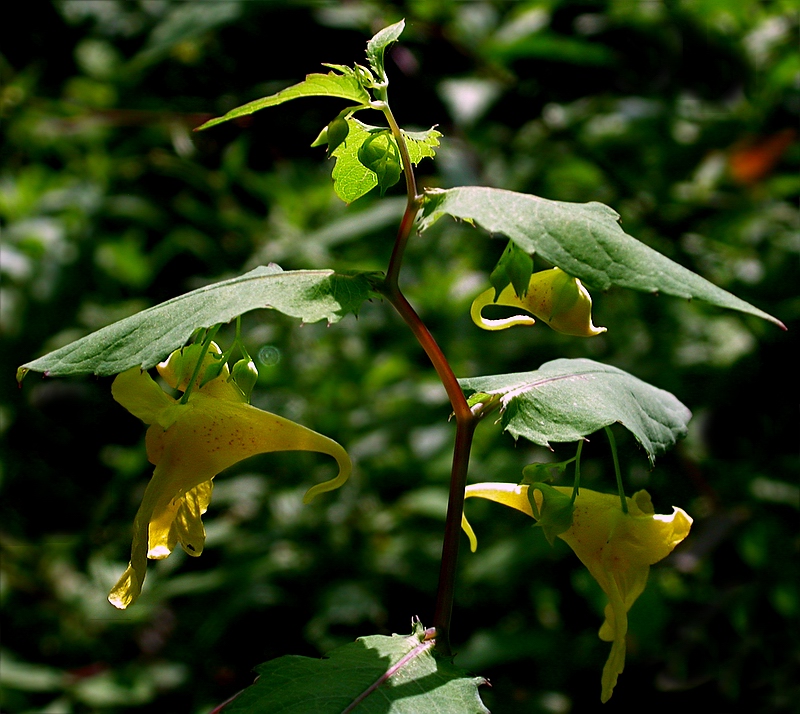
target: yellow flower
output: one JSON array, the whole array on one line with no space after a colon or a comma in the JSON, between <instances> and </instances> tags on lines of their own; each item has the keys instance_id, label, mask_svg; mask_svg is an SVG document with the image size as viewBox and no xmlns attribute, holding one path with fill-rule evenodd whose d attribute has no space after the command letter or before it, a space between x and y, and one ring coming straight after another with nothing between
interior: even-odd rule
<instances>
[{"instance_id":1,"label":"yellow flower","mask_svg":"<svg viewBox=\"0 0 800 714\"><path fill-rule=\"evenodd\" d=\"M626 650L627 612L646 586L650 566L667 556L689 533L692 520L682 509L674 507L671 515L655 515L649 494L641 490L627 500L628 514L622 511L619 496L581 489L575 501L571 527L558 536L568 544L594 577L608 597L604 621L599 631L599 638L612 643L611 652L603 670L601 701L606 702L611 696L619 674L623 671ZM528 494L529 486L506 483L479 483L467 487L465 497L480 497L503 504L535 518ZM462 516L462 525L469 538L472 552L477 548L477 540L466 518ZM541 491L535 488L534 495L540 514L544 499ZM560 493L571 496L572 488L555 487Z\"/></svg>"},{"instance_id":2,"label":"yellow flower","mask_svg":"<svg viewBox=\"0 0 800 714\"><path fill-rule=\"evenodd\" d=\"M518 315L508 318L492 320L483 317L482 312L485 307L492 304L523 309L539 318L555 330L569 335L586 337L598 335L606 331L606 327L594 327L591 316L592 298L581 282L558 268L532 273L527 291L524 296L518 297L512 284L505 287L495 299L495 289L491 288L477 297L472 304L470 313L475 324L487 330L500 330L516 325L533 325L536 320L526 315Z\"/></svg>"},{"instance_id":3,"label":"yellow flower","mask_svg":"<svg viewBox=\"0 0 800 714\"><path fill-rule=\"evenodd\" d=\"M139 597L145 576L147 559L162 559L169 555L178 542L189 555L200 556L204 546L205 532L201 519L209 504L214 476L245 458L266 452L298 450L326 453L336 459L340 470L337 477L309 489L304 498L306 504L318 494L338 488L349 476L352 464L345 450L336 442L307 428L249 405L225 364L214 378L203 384L206 368L219 365L219 347L211 343L187 401L183 404L165 393L146 371L134 368L118 375L112 384L112 395L122 406L150 426L146 435L147 454L155 469L135 518L131 558L128 568L111 591L108 599L116 608L125 609ZM201 344L174 352L156 368L169 387L185 392L202 350Z\"/></svg>"}]
</instances>

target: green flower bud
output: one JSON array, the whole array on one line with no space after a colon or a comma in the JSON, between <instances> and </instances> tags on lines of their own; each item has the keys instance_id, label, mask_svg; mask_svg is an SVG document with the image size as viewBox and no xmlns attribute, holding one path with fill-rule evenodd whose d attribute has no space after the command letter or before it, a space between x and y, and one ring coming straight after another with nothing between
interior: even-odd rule
<instances>
[{"instance_id":1,"label":"green flower bud","mask_svg":"<svg viewBox=\"0 0 800 714\"><path fill-rule=\"evenodd\" d=\"M232 378L244 395L249 403L253 389L257 382L259 373L252 359L244 358L235 363L231 371Z\"/></svg>"}]
</instances>

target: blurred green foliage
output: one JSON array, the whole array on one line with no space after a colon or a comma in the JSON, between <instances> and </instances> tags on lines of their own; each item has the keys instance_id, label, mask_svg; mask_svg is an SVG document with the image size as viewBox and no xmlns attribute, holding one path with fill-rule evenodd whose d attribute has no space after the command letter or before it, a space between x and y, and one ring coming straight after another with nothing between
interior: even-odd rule
<instances>
[{"instance_id":1,"label":"blurred green foliage","mask_svg":"<svg viewBox=\"0 0 800 714\"><path fill-rule=\"evenodd\" d=\"M358 464L347 487L304 508L300 495L328 464L309 453L256 457L217 479L203 558L172 557L151 567L144 596L130 612L116 612L104 599L128 557L132 518L148 476L141 424L111 401L108 379L30 379L18 390L13 379L18 364L144 307L273 260L286 268L385 269L404 201L399 187L346 206L334 196L323 151L308 146L340 108L321 98L273 110L196 135L191 130L204 120L300 80L324 61L350 63L377 29L405 16L408 29L387 57L392 107L405 129L438 126L444 135L436 163L422 161L419 179L427 186L490 185L570 201L600 200L620 211L626 231L787 323L788 333L753 318L675 300L619 291L594 295L595 321L609 332L586 342L537 327L485 334L470 324L468 310L505 247L467 226L444 220L409 247L401 282L461 377L527 370L558 356L601 359L674 393L695 412L689 438L648 472L646 457L620 430L618 437L628 489L649 488L658 510L676 503L696 517L691 538L652 572L650 586L631 612L628 664L606 712L702 705L709 711L788 712L797 700L800 645L798 574L797 342L800 165L798 16L790 0L607 0L339 2L57 0L15 5L15 18L0 27L0 195L2 504L0 508L2 633L1 712L206 712L251 682L254 664L287 653L315 656L363 634L409 632L411 617L432 618L453 434L445 395L416 343L387 305L375 302L329 329L259 312L244 319L245 340L261 371L253 402L344 443ZM488 503L467 504L482 548L462 556L453 632L459 663L493 682L482 694L492 712L581 712L596 706L606 645L596 638L603 596L567 547L551 547L529 523ZM516 480L531 461L569 458L568 445L554 454L511 439L487 422L477 431L470 480ZM584 485L613 491L613 475L602 437L584 448Z\"/></svg>"}]
</instances>

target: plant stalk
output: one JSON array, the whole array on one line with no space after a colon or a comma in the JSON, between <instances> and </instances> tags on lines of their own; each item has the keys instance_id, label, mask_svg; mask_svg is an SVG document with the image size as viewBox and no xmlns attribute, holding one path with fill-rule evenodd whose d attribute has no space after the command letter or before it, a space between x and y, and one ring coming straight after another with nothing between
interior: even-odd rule
<instances>
[{"instance_id":1,"label":"plant stalk","mask_svg":"<svg viewBox=\"0 0 800 714\"><path fill-rule=\"evenodd\" d=\"M406 323L429 358L447 394L456 419L456 432L438 588L433 623L436 633L436 649L447 656L453 655L449 636L453 607L458 556L461 534L461 521L472 440L479 417L472 412L447 359L426 326L400 290L398 282L403 256L418 212L424 198L418 194L412 166L404 136L385 101L381 107L398 145L405 175L408 199L406 209L401 220L387 272L381 289L382 293Z\"/></svg>"}]
</instances>

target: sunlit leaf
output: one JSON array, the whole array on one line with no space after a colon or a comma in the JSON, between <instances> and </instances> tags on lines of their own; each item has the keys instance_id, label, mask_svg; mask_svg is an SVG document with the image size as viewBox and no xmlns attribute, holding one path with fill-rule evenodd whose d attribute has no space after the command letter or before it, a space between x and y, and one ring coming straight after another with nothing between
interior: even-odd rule
<instances>
[{"instance_id":1,"label":"sunlit leaf","mask_svg":"<svg viewBox=\"0 0 800 714\"><path fill-rule=\"evenodd\" d=\"M347 203L353 202L377 186L384 192L399 181L402 169L399 150L395 139L385 127L371 126L349 115L346 119L348 127L345 137L330 154L336 161L332 174L336 194ZM441 133L432 128L421 132L403 132L412 164L416 165L424 158L434 156ZM319 138L316 143L321 143Z\"/></svg>"},{"instance_id":2,"label":"sunlit leaf","mask_svg":"<svg viewBox=\"0 0 800 714\"><path fill-rule=\"evenodd\" d=\"M419 163L423 158L433 158L435 155L435 150L440 144L439 140L443 135L433 127L427 130L416 132L403 131L409 153L410 160L415 165Z\"/></svg>"},{"instance_id":3,"label":"sunlit leaf","mask_svg":"<svg viewBox=\"0 0 800 714\"><path fill-rule=\"evenodd\" d=\"M376 174L362 163L358 157L359 151L364 142L369 138L371 127L352 117L347 117L349 129L345 138L330 154L336 161L332 173L335 193L346 203L351 203L366 194L379 183Z\"/></svg>"},{"instance_id":4,"label":"sunlit leaf","mask_svg":"<svg viewBox=\"0 0 800 714\"><path fill-rule=\"evenodd\" d=\"M352 69L343 74L332 72L325 74L317 73L307 75L305 80L269 96L253 101L227 112L224 116L213 119L198 127L196 131L203 130L230 120L249 115L264 108L278 105L291 100L303 97L331 97L343 99L353 102L358 105L367 104L371 98Z\"/></svg>"}]
</instances>

